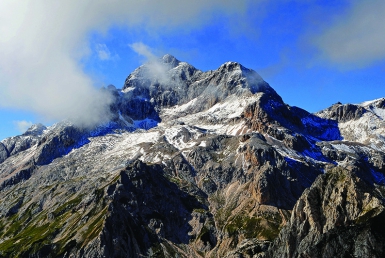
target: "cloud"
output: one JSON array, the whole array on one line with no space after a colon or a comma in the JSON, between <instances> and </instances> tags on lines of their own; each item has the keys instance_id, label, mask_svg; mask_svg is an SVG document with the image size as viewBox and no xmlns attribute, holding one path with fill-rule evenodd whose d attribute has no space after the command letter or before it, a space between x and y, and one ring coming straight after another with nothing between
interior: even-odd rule
<instances>
[{"instance_id":1,"label":"cloud","mask_svg":"<svg viewBox=\"0 0 385 258\"><path fill-rule=\"evenodd\" d=\"M154 54L152 49L148 46L141 42L136 42L134 43L129 45L132 49L135 52L140 55L145 57L146 67L147 69L141 71L145 73L146 77L153 78L157 80L161 83L164 84L169 84L173 82L169 80L171 79L170 78L167 74L171 67L169 65L165 64L164 60L158 57Z\"/></svg>"},{"instance_id":2,"label":"cloud","mask_svg":"<svg viewBox=\"0 0 385 258\"><path fill-rule=\"evenodd\" d=\"M241 15L246 11L249 1L231 0L214 0L210 1L200 0L190 1L168 0L161 1L155 0L116 0L112 1L102 0L65 1L33 0L18 1L10 0L1 0L0 8L0 106L16 108L32 111L48 119L60 120L66 118L85 124L93 124L105 119L108 114L108 106L111 100L109 96L96 89L93 80L83 71L80 60L91 53L88 37L94 31L106 32L111 25L121 25L131 27L136 27L140 26L149 30L181 28L192 28L207 23L213 17L219 14L227 16ZM104 60L111 56L107 49L100 46L99 57Z\"/></svg>"},{"instance_id":3,"label":"cloud","mask_svg":"<svg viewBox=\"0 0 385 258\"><path fill-rule=\"evenodd\" d=\"M33 124L32 122L23 120L21 121L14 121L14 123L17 129L20 133L23 133L27 131Z\"/></svg>"},{"instance_id":4,"label":"cloud","mask_svg":"<svg viewBox=\"0 0 385 258\"><path fill-rule=\"evenodd\" d=\"M96 51L100 60L104 61L105 60L110 60L111 58L111 54L109 50L105 44L97 44L96 47Z\"/></svg>"},{"instance_id":5,"label":"cloud","mask_svg":"<svg viewBox=\"0 0 385 258\"><path fill-rule=\"evenodd\" d=\"M114 53L114 54L110 51L106 44L102 44L100 43L95 45L94 50L96 52L97 56L98 57L100 61L112 61L117 60L120 58L118 54Z\"/></svg>"},{"instance_id":6,"label":"cloud","mask_svg":"<svg viewBox=\"0 0 385 258\"><path fill-rule=\"evenodd\" d=\"M365 66L377 61L382 60L385 56L385 1L379 0L373 0L369 1L356 1L353 6L332 25L328 28L320 35L315 37L313 42L321 51L324 57L331 62L348 68Z\"/></svg>"},{"instance_id":7,"label":"cloud","mask_svg":"<svg viewBox=\"0 0 385 258\"><path fill-rule=\"evenodd\" d=\"M143 56L148 60L154 60L157 58L155 54L153 54L153 50L148 46L144 44L141 42L136 42L134 43L129 45L133 51L134 51L138 54Z\"/></svg>"}]
</instances>

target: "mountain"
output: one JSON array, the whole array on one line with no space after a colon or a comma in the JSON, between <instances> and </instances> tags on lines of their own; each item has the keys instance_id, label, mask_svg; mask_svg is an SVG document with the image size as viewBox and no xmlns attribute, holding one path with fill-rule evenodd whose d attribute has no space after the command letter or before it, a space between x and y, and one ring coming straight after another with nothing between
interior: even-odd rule
<instances>
[{"instance_id":1,"label":"mountain","mask_svg":"<svg viewBox=\"0 0 385 258\"><path fill-rule=\"evenodd\" d=\"M159 59L140 66L128 76L121 90L111 85L104 90L113 97L110 121L91 128L81 128L65 120L49 127L35 125L22 135L1 140L0 148L0 257L331 257L345 257L351 254L362 257L382 257L385 239L381 224L383 216L385 177L384 132L385 98L354 105L338 103L329 108L314 114L300 108L287 105L272 87L254 71L234 62L227 62L216 70L203 72L169 54Z\"/></svg>"}]
</instances>

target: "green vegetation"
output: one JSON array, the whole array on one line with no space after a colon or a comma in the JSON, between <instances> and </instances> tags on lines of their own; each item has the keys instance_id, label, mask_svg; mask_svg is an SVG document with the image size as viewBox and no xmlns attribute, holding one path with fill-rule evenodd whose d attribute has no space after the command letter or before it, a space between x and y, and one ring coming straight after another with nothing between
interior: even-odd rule
<instances>
[{"instance_id":1,"label":"green vegetation","mask_svg":"<svg viewBox=\"0 0 385 258\"><path fill-rule=\"evenodd\" d=\"M219 228L222 228L225 224L228 218L230 217L231 213L231 209L227 208L220 208L215 214L215 220Z\"/></svg>"},{"instance_id":2,"label":"green vegetation","mask_svg":"<svg viewBox=\"0 0 385 258\"><path fill-rule=\"evenodd\" d=\"M54 217L57 217L65 213L75 207L81 202L82 198L82 196L76 196L78 197L74 198L60 206L53 212Z\"/></svg>"},{"instance_id":3,"label":"green vegetation","mask_svg":"<svg viewBox=\"0 0 385 258\"><path fill-rule=\"evenodd\" d=\"M199 208L195 208L197 209L193 209L194 212L201 213L203 214L207 212L205 209Z\"/></svg>"},{"instance_id":4,"label":"green vegetation","mask_svg":"<svg viewBox=\"0 0 385 258\"><path fill-rule=\"evenodd\" d=\"M158 242L157 244L153 246L150 248L150 252L149 257L158 258L163 258L165 257L162 247Z\"/></svg>"},{"instance_id":5,"label":"green vegetation","mask_svg":"<svg viewBox=\"0 0 385 258\"><path fill-rule=\"evenodd\" d=\"M251 216L246 216L238 215L231 219L229 219L229 222L225 225L224 230L226 232L231 236L244 235L245 238L257 238L261 239L272 240L276 238L280 230L281 219L279 216L275 217L269 214L265 214L264 216L258 217L254 216L250 217Z\"/></svg>"},{"instance_id":6,"label":"green vegetation","mask_svg":"<svg viewBox=\"0 0 385 258\"><path fill-rule=\"evenodd\" d=\"M99 235L100 231L101 232L104 221L104 219L107 213L107 207L105 207L96 217L87 227L87 230L82 234L84 237L84 241L83 246L84 246Z\"/></svg>"},{"instance_id":7,"label":"green vegetation","mask_svg":"<svg viewBox=\"0 0 385 258\"><path fill-rule=\"evenodd\" d=\"M108 204L103 197L104 195L104 188L94 190L93 197L93 204L87 212L79 212L78 207L84 197L82 195L74 196L64 203L58 206L53 212L45 211L32 215L31 211L35 209L38 204L32 204L22 214L18 213L11 216L0 219L0 238L6 240L0 243L0 257L18 257L35 254L43 249L48 252L54 257L62 255L67 251L75 247L79 248L85 245L100 234L106 216L108 211Z\"/></svg>"},{"instance_id":8,"label":"green vegetation","mask_svg":"<svg viewBox=\"0 0 385 258\"><path fill-rule=\"evenodd\" d=\"M211 160L212 160L217 163L221 163L225 158L226 157L223 152L218 152L220 153L211 153Z\"/></svg>"},{"instance_id":9,"label":"green vegetation","mask_svg":"<svg viewBox=\"0 0 385 258\"><path fill-rule=\"evenodd\" d=\"M170 176L166 176L166 177L168 180L169 181L179 186L183 185L182 184L182 180L178 177Z\"/></svg>"},{"instance_id":10,"label":"green vegetation","mask_svg":"<svg viewBox=\"0 0 385 258\"><path fill-rule=\"evenodd\" d=\"M210 196L210 201L214 203L218 206L221 207L225 205L226 200L223 194L222 194L218 191L216 192Z\"/></svg>"},{"instance_id":11,"label":"green vegetation","mask_svg":"<svg viewBox=\"0 0 385 258\"><path fill-rule=\"evenodd\" d=\"M374 216L377 211L376 209L372 209L366 212L362 211L363 215L359 216L356 220L356 224L360 224L364 223Z\"/></svg>"},{"instance_id":12,"label":"green vegetation","mask_svg":"<svg viewBox=\"0 0 385 258\"><path fill-rule=\"evenodd\" d=\"M78 201L73 199L57 208L55 212L58 216L63 215L62 218L57 218L51 222L46 220L47 216L46 212L42 212L34 218L32 219L31 211L35 205L30 205L20 218L18 213L2 221L10 226L3 231L2 238L9 238L0 244L0 253L6 256L19 256L25 253L35 253L44 246L51 245L54 238L60 231L60 229L65 222L67 216L63 216L71 209L67 207L73 207Z\"/></svg>"}]
</instances>

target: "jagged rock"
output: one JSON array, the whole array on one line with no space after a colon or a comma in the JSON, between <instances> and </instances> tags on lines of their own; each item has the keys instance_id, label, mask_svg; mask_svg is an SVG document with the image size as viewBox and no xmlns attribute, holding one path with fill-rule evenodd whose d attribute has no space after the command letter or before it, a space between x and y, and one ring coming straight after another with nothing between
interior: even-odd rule
<instances>
[{"instance_id":1,"label":"jagged rock","mask_svg":"<svg viewBox=\"0 0 385 258\"><path fill-rule=\"evenodd\" d=\"M78 128L72 125L64 125L58 130L53 130L48 134L43 137L39 143L37 153L35 154L35 158L36 164L40 165L44 165L50 163L56 158L66 154L70 152L73 148L77 148L83 145L88 142L86 134L85 136L85 131Z\"/></svg>"},{"instance_id":2,"label":"jagged rock","mask_svg":"<svg viewBox=\"0 0 385 258\"><path fill-rule=\"evenodd\" d=\"M2 143L6 148L9 154L9 156L15 155L30 148L38 143L40 139L40 135L37 135L33 133L30 134L23 135L7 138L3 140L2 139Z\"/></svg>"},{"instance_id":3,"label":"jagged rock","mask_svg":"<svg viewBox=\"0 0 385 258\"><path fill-rule=\"evenodd\" d=\"M18 136L7 138L3 140L2 141L0 145L0 159L1 161L1 154L2 152L5 157L4 152L4 148L5 148L8 154L8 156L15 155L33 146L38 143L43 133L43 132L46 128L44 125L40 124L35 124L30 127L26 132L19 136ZM2 144L3 146L2 148L1 146Z\"/></svg>"},{"instance_id":4,"label":"jagged rock","mask_svg":"<svg viewBox=\"0 0 385 258\"><path fill-rule=\"evenodd\" d=\"M15 169L16 168L11 168L7 171L0 178L0 190L4 189L5 187L14 185L29 179L36 168L36 165L33 160L26 160L28 161L23 164L19 164L21 165Z\"/></svg>"},{"instance_id":5,"label":"jagged rock","mask_svg":"<svg viewBox=\"0 0 385 258\"><path fill-rule=\"evenodd\" d=\"M225 258L252 258L262 256L264 252L266 252L271 243L271 242L267 241L263 241L255 239L246 239L239 244L236 249L225 256Z\"/></svg>"},{"instance_id":6,"label":"jagged rock","mask_svg":"<svg viewBox=\"0 0 385 258\"><path fill-rule=\"evenodd\" d=\"M148 166L139 161L134 163L121 172L119 180L110 192L112 200L108 208L109 212L103 227L101 234L96 242L86 247L78 253L79 257L137 257L148 256L152 257L165 256L171 256L178 251L176 244L188 244L193 236L203 239L203 246L215 246L216 240L213 230L206 227L207 240L205 235L196 236L187 234L192 228L188 222L192 220L193 209L202 210L208 209L194 197L182 191L174 184L168 181L162 174L163 168L157 165ZM210 217L204 216L199 219L201 224Z\"/></svg>"},{"instance_id":7,"label":"jagged rock","mask_svg":"<svg viewBox=\"0 0 385 258\"><path fill-rule=\"evenodd\" d=\"M332 119L336 120L340 122L345 122L351 120L355 120L362 117L362 115L367 111L363 107L351 104L342 105L337 103L327 110L330 112L330 119Z\"/></svg>"},{"instance_id":8,"label":"jagged rock","mask_svg":"<svg viewBox=\"0 0 385 258\"><path fill-rule=\"evenodd\" d=\"M36 124L23 135L4 139L0 145L0 257L261 257L276 252L283 255L319 254L332 255L337 249L348 252L353 248L358 256L370 256L383 237L377 220L382 218L383 189L385 184L384 98L356 105L338 105L315 114L285 104L279 95L255 72L235 62L227 62L216 70L203 72L167 54L161 59L143 65L128 76L122 90L111 85L104 89L112 98L109 121L91 128L82 128L68 122L60 122L47 128ZM339 178L336 173L328 173L315 180L317 176L337 166L343 166L349 173ZM374 204L373 212L366 213L365 208ZM381 245L375 255L382 254ZM274 245L266 251L272 240ZM358 243L363 246L359 252Z\"/></svg>"},{"instance_id":9,"label":"jagged rock","mask_svg":"<svg viewBox=\"0 0 385 258\"><path fill-rule=\"evenodd\" d=\"M310 144L309 143L303 135L297 134L293 134L295 135L286 135L283 141L286 146L291 149L301 152L305 150L310 148Z\"/></svg>"},{"instance_id":10,"label":"jagged rock","mask_svg":"<svg viewBox=\"0 0 385 258\"><path fill-rule=\"evenodd\" d=\"M359 104L347 104L343 105L338 103L329 108L328 108L317 113L317 115L323 118L330 119L338 121L338 125L342 137L345 140L353 142L358 142L377 150L384 151L385 149L382 136L385 132L384 113L384 105L383 107L384 98L366 102Z\"/></svg>"},{"instance_id":11,"label":"jagged rock","mask_svg":"<svg viewBox=\"0 0 385 258\"><path fill-rule=\"evenodd\" d=\"M4 145L4 144L0 142L0 164L4 161L9 157L9 153L7 149Z\"/></svg>"},{"instance_id":12,"label":"jagged rock","mask_svg":"<svg viewBox=\"0 0 385 258\"><path fill-rule=\"evenodd\" d=\"M381 98L383 99L379 99L377 102L376 104L375 102L375 106L378 108L384 109L385 107L385 98Z\"/></svg>"},{"instance_id":13,"label":"jagged rock","mask_svg":"<svg viewBox=\"0 0 385 258\"><path fill-rule=\"evenodd\" d=\"M385 208L382 197L373 186L369 185L347 170L336 168L323 175L319 176L310 188L305 191L294 207L290 220L280 233L265 257L345 257L349 256L360 257L383 257L385 253L385 237L383 233L384 228L382 221L385 217Z\"/></svg>"},{"instance_id":14,"label":"jagged rock","mask_svg":"<svg viewBox=\"0 0 385 258\"><path fill-rule=\"evenodd\" d=\"M35 124L30 127L26 132L21 135L25 136L30 135L39 136L43 134L44 130L48 129L47 128L47 127L40 123L36 124Z\"/></svg>"},{"instance_id":15,"label":"jagged rock","mask_svg":"<svg viewBox=\"0 0 385 258\"><path fill-rule=\"evenodd\" d=\"M132 99L138 102L138 105L140 100L151 101L152 108L166 107L184 103L199 95L203 89L198 87L190 87L190 84L199 77L202 72L187 63L181 62L171 55L165 55L162 59L143 65L128 76L124 85L123 90L128 99ZM138 112L138 110L134 110L133 111Z\"/></svg>"}]
</instances>

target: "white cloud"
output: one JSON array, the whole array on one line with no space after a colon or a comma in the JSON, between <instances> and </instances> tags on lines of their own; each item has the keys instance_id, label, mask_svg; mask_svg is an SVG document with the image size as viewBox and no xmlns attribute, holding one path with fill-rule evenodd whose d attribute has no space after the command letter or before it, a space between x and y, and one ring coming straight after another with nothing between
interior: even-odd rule
<instances>
[{"instance_id":1,"label":"white cloud","mask_svg":"<svg viewBox=\"0 0 385 258\"><path fill-rule=\"evenodd\" d=\"M110 60L111 58L111 54L108 48L105 44L97 44L96 47L96 51L100 60L104 61L105 60Z\"/></svg>"},{"instance_id":2,"label":"white cloud","mask_svg":"<svg viewBox=\"0 0 385 258\"><path fill-rule=\"evenodd\" d=\"M136 42L134 43L129 45L133 51L134 51L138 54L143 56L148 60L155 60L157 55L153 54L153 51L150 47L146 45L141 42Z\"/></svg>"},{"instance_id":3,"label":"white cloud","mask_svg":"<svg viewBox=\"0 0 385 258\"><path fill-rule=\"evenodd\" d=\"M161 59L154 54L152 49L148 46L144 44L141 42L137 42L129 45L132 49L134 51L138 54L145 57L146 61L146 65L148 69L142 72L146 72L146 76L150 77L151 78L155 78L160 82L164 84L166 84L170 83L169 78L167 75L167 71L171 68L166 65L165 65Z\"/></svg>"},{"instance_id":4,"label":"white cloud","mask_svg":"<svg viewBox=\"0 0 385 258\"><path fill-rule=\"evenodd\" d=\"M360 67L372 64L374 62L385 58L385 1L381 0L373 0L369 1L355 1L350 10L339 18L332 26L327 29L320 35L315 37L314 44L321 50L324 57L333 63L349 68L354 67Z\"/></svg>"},{"instance_id":5,"label":"white cloud","mask_svg":"<svg viewBox=\"0 0 385 258\"><path fill-rule=\"evenodd\" d=\"M247 9L248 0L214 0L210 1L202 0L189 1L171 0L144 0L140 1L128 0L92 0L74 1L27 0L23 1L1 0L0 6L0 106L20 108L35 112L47 118L56 120L67 118L86 124L96 123L108 115L107 109L110 99L95 88L91 79L83 71L79 61L83 57L91 52L87 41L87 37L91 31L106 31L111 25L143 26L150 29L182 27L186 28L198 26L207 22L218 13L231 16L236 15L242 15ZM110 53L104 50L100 52L101 59L110 57Z\"/></svg>"},{"instance_id":6,"label":"white cloud","mask_svg":"<svg viewBox=\"0 0 385 258\"><path fill-rule=\"evenodd\" d=\"M102 44L98 43L100 44L96 44L94 48L95 51L99 60L104 61L112 61L117 60L120 58L118 54L114 53L111 53L111 52L107 46L106 44Z\"/></svg>"},{"instance_id":7,"label":"white cloud","mask_svg":"<svg viewBox=\"0 0 385 258\"><path fill-rule=\"evenodd\" d=\"M23 133L27 131L33 124L32 122L23 120L21 121L14 121L14 123L16 127L17 130L21 133Z\"/></svg>"}]
</instances>

